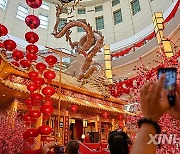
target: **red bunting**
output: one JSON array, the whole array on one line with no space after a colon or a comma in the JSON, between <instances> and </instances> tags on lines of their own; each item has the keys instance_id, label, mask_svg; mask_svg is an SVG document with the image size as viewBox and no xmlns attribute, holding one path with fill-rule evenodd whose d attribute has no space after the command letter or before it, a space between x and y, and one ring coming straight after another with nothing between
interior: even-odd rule
<instances>
[{"instance_id":1,"label":"red bunting","mask_svg":"<svg viewBox=\"0 0 180 154\"><path fill-rule=\"evenodd\" d=\"M139 42L134 44L134 47L140 47L144 45L144 40L142 40Z\"/></svg>"}]
</instances>

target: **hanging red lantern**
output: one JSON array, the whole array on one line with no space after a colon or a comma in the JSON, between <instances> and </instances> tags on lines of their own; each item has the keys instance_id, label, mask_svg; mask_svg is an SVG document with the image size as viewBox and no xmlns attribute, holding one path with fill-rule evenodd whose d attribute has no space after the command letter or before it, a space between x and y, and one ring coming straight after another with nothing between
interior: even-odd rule
<instances>
[{"instance_id":1,"label":"hanging red lantern","mask_svg":"<svg viewBox=\"0 0 180 154\"><path fill-rule=\"evenodd\" d=\"M42 0L26 0L27 5L30 7L34 9L39 8L42 4Z\"/></svg>"},{"instance_id":2,"label":"hanging red lantern","mask_svg":"<svg viewBox=\"0 0 180 154\"><path fill-rule=\"evenodd\" d=\"M7 35L8 31L6 27L4 25L0 24L0 37L3 36Z\"/></svg>"},{"instance_id":3,"label":"hanging red lantern","mask_svg":"<svg viewBox=\"0 0 180 154\"><path fill-rule=\"evenodd\" d=\"M120 128L123 128L124 126L124 122L122 121L120 121L118 125L119 125Z\"/></svg>"},{"instance_id":4,"label":"hanging red lantern","mask_svg":"<svg viewBox=\"0 0 180 154\"><path fill-rule=\"evenodd\" d=\"M27 68L31 66L30 62L27 60L22 60L21 59L20 64L23 68Z\"/></svg>"},{"instance_id":5,"label":"hanging red lantern","mask_svg":"<svg viewBox=\"0 0 180 154\"><path fill-rule=\"evenodd\" d=\"M35 103L35 101L38 102L42 101L43 100L43 96L41 94L37 93L33 93L32 95L31 93L31 97L34 101Z\"/></svg>"},{"instance_id":6,"label":"hanging red lantern","mask_svg":"<svg viewBox=\"0 0 180 154\"><path fill-rule=\"evenodd\" d=\"M39 39L39 36L34 32L28 32L25 34L25 38L28 43L32 43L32 44L36 43Z\"/></svg>"},{"instance_id":7,"label":"hanging red lantern","mask_svg":"<svg viewBox=\"0 0 180 154\"><path fill-rule=\"evenodd\" d=\"M51 83L52 81L56 76L55 72L53 71L48 70L48 72L47 70L44 74L44 76L47 80L47 81Z\"/></svg>"},{"instance_id":8,"label":"hanging red lantern","mask_svg":"<svg viewBox=\"0 0 180 154\"><path fill-rule=\"evenodd\" d=\"M49 99L44 101L46 102L43 104L48 105L52 105L54 103Z\"/></svg>"},{"instance_id":9,"label":"hanging red lantern","mask_svg":"<svg viewBox=\"0 0 180 154\"><path fill-rule=\"evenodd\" d=\"M32 122L30 121L32 120L31 117L28 115L30 114L27 114L23 116L23 120L26 121Z\"/></svg>"},{"instance_id":10,"label":"hanging red lantern","mask_svg":"<svg viewBox=\"0 0 180 154\"><path fill-rule=\"evenodd\" d=\"M42 125L44 126L40 126L38 129L39 134L44 135L48 135L52 132L52 128L47 125Z\"/></svg>"},{"instance_id":11,"label":"hanging red lantern","mask_svg":"<svg viewBox=\"0 0 180 154\"><path fill-rule=\"evenodd\" d=\"M39 50L37 46L32 44L30 44L26 46L26 51L29 53L36 54L38 51Z\"/></svg>"},{"instance_id":12,"label":"hanging red lantern","mask_svg":"<svg viewBox=\"0 0 180 154\"><path fill-rule=\"evenodd\" d=\"M78 105L73 105L72 104L71 109L73 112L77 112L78 107L76 106Z\"/></svg>"},{"instance_id":13,"label":"hanging red lantern","mask_svg":"<svg viewBox=\"0 0 180 154\"><path fill-rule=\"evenodd\" d=\"M50 67L54 67L52 66L57 63L57 58L55 56L51 55L50 55L46 57L45 60L49 65Z\"/></svg>"},{"instance_id":14,"label":"hanging red lantern","mask_svg":"<svg viewBox=\"0 0 180 154\"><path fill-rule=\"evenodd\" d=\"M28 75L33 82L38 76L38 73L36 71L32 71L28 73Z\"/></svg>"},{"instance_id":15,"label":"hanging red lantern","mask_svg":"<svg viewBox=\"0 0 180 154\"><path fill-rule=\"evenodd\" d=\"M34 119L36 119L40 117L41 116L41 112L38 110L30 110L29 113L30 117Z\"/></svg>"},{"instance_id":16,"label":"hanging red lantern","mask_svg":"<svg viewBox=\"0 0 180 154\"><path fill-rule=\"evenodd\" d=\"M45 84L45 82L43 78L35 78L33 81L35 85L39 88L43 85Z\"/></svg>"},{"instance_id":17,"label":"hanging red lantern","mask_svg":"<svg viewBox=\"0 0 180 154\"><path fill-rule=\"evenodd\" d=\"M37 68L38 72L42 74L43 71L46 70L47 66L43 63L37 63L36 66L36 70Z\"/></svg>"},{"instance_id":18,"label":"hanging red lantern","mask_svg":"<svg viewBox=\"0 0 180 154\"><path fill-rule=\"evenodd\" d=\"M12 54L13 59L16 61L18 61L24 58L24 53L22 51L18 50L14 50Z\"/></svg>"},{"instance_id":19,"label":"hanging red lantern","mask_svg":"<svg viewBox=\"0 0 180 154\"><path fill-rule=\"evenodd\" d=\"M20 66L18 62L14 61L12 62L11 63L11 64L16 66L19 67Z\"/></svg>"},{"instance_id":20,"label":"hanging red lantern","mask_svg":"<svg viewBox=\"0 0 180 154\"><path fill-rule=\"evenodd\" d=\"M28 90L32 93L38 89L36 85L34 84L29 84L27 87Z\"/></svg>"},{"instance_id":21,"label":"hanging red lantern","mask_svg":"<svg viewBox=\"0 0 180 154\"><path fill-rule=\"evenodd\" d=\"M49 105L44 105L42 106L41 106L40 110L44 115L48 115L52 114L54 110L53 106Z\"/></svg>"},{"instance_id":22,"label":"hanging red lantern","mask_svg":"<svg viewBox=\"0 0 180 154\"><path fill-rule=\"evenodd\" d=\"M123 119L123 115L121 113L118 117L119 120L122 120Z\"/></svg>"},{"instance_id":23,"label":"hanging red lantern","mask_svg":"<svg viewBox=\"0 0 180 154\"><path fill-rule=\"evenodd\" d=\"M107 118L108 117L108 113L106 112L104 112L103 115L104 118Z\"/></svg>"},{"instance_id":24,"label":"hanging red lantern","mask_svg":"<svg viewBox=\"0 0 180 154\"><path fill-rule=\"evenodd\" d=\"M42 93L46 96L49 97L55 94L55 89L52 87L46 87L42 89Z\"/></svg>"},{"instance_id":25,"label":"hanging red lantern","mask_svg":"<svg viewBox=\"0 0 180 154\"><path fill-rule=\"evenodd\" d=\"M29 15L25 18L25 22L27 26L31 29L35 29L39 27L40 23L40 21L38 17L34 15Z\"/></svg>"},{"instance_id":26,"label":"hanging red lantern","mask_svg":"<svg viewBox=\"0 0 180 154\"><path fill-rule=\"evenodd\" d=\"M38 130L34 128L30 128L32 129L27 129L25 133L25 136L28 137L37 137L39 134Z\"/></svg>"},{"instance_id":27,"label":"hanging red lantern","mask_svg":"<svg viewBox=\"0 0 180 154\"><path fill-rule=\"evenodd\" d=\"M32 98L29 98L25 100L24 103L28 106L32 106L33 105L33 101Z\"/></svg>"},{"instance_id":28,"label":"hanging red lantern","mask_svg":"<svg viewBox=\"0 0 180 154\"><path fill-rule=\"evenodd\" d=\"M17 46L15 42L13 40L7 39L9 40L5 40L3 43L4 47L6 50L10 51L14 50Z\"/></svg>"},{"instance_id":29,"label":"hanging red lantern","mask_svg":"<svg viewBox=\"0 0 180 154\"><path fill-rule=\"evenodd\" d=\"M36 54L28 53L26 55L27 60L30 62L36 61L37 59L37 55Z\"/></svg>"}]
</instances>

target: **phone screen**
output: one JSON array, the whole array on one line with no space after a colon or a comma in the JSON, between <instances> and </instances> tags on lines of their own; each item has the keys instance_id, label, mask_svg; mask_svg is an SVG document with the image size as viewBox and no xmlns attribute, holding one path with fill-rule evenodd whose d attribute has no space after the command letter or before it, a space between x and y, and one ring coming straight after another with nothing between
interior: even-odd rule
<instances>
[{"instance_id":1,"label":"phone screen","mask_svg":"<svg viewBox=\"0 0 180 154\"><path fill-rule=\"evenodd\" d=\"M177 75L176 71L177 72L176 68L159 68L158 71L158 78L160 78L162 74L165 74L166 76L164 83L164 90L165 88L168 92L168 97L169 103L172 107L175 103L175 99L176 93L175 95L176 89L176 73Z\"/></svg>"}]
</instances>

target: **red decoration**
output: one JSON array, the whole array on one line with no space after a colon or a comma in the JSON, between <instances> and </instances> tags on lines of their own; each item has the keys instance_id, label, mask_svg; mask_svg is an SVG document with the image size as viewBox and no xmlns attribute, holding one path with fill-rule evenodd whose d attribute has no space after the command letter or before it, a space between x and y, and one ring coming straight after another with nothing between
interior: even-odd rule
<instances>
[{"instance_id":1,"label":"red decoration","mask_svg":"<svg viewBox=\"0 0 180 154\"><path fill-rule=\"evenodd\" d=\"M30 61L30 62L38 60L37 59L37 55L32 53L27 53L26 56L27 60Z\"/></svg>"},{"instance_id":2,"label":"red decoration","mask_svg":"<svg viewBox=\"0 0 180 154\"><path fill-rule=\"evenodd\" d=\"M25 150L24 149L23 154L37 154L35 150Z\"/></svg>"},{"instance_id":3,"label":"red decoration","mask_svg":"<svg viewBox=\"0 0 180 154\"><path fill-rule=\"evenodd\" d=\"M42 93L46 96L51 96L55 94L55 89L52 87L46 87L42 89Z\"/></svg>"},{"instance_id":4,"label":"red decoration","mask_svg":"<svg viewBox=\"0 0 180 154\"><path fill-rule=\"evenodd\" d=\"M51 105L43 105L42 107L41 105L40 111L45 115L49 115L53 113L54 109Z\"/></svg>"},{"instance_id":5,"label":"red decoration","mask_svg":"<svg viewBox=\"0 0 180 154\"><path fill-rule=\"evenodd\" d=\"M123 115L121 113L118 117L119 120L122 120L123 119Z\"/></svg>"},{"instance_id":6,"label":"red decoration","mask_svg":"<svg viewBox=\"0 0 180 154\"><path fill-rule=\"evenodd\" d=\"M24 135L26 137L37 137L39 134L38 130L34 128L30 128L32 129L27 129Z\"/></svg>"},{"instance_id":7,"label":"red decoration","mask_svg":"<svg viewBox=\"0 0 180 154\"><path fill-rule=\"evenodd\" d=\"M38 110L31 110L29 113L30 117L34 119L36 119L40 117L41 116L41 112Z\"/></svg>"},{"instance_id":8,"label":"red decoration","mask_svg":"<svg viewBox=\"0 0 180 154\"><path fill-rule=\"evenodd\" d=\"M29 53L36 54L38 51L39 50L37 46L32 44L26 46L26 51Z\"/></svg>"},{"instance_id":9,"label":"red decoration","mask_svg":"<svg viewBox=\"0 0 180 154\"><path fill-rule=\"evenodd\" d=\"M43 78L35 78L33 81L38 88L39 88L43 85L44 85L45 82Z\"/></svg>"},{"instance_id":10,"label":"red decoration","mask_svg":"<svg viewBox=\"0 0 180 154\"><path fill-rule=\"evenodd\" d=\"M31 64L30 63L28 60L22 60L21 59L20 64L23 68L27 68L30 67Z\"/></svg>"},{"instance_id":11,"label":"red decoration","mask_svg":"<svg viewBox=\"0 0 180 154\"><path fill-rule=\"evenodd\" d=\"M49 81L47 82L51 82L53 78L54 79L56 76L56 75L54 71L51 71L49 70L44 73L44 77Z\"/></svg>"},{"instance_id":12,"label":"red decoration","mask_svg":"<svg viewBox=\"0 0 180 154\"><path fill-rule=\"evenodd\" d=\"M28 73L28 75L33 82L38 76L38 73L36 71L32 71Z\"/></svg>"},{"instance_id":13,"label":"red decoration","mask_svg":"<svg viewBox=\"0 0 180 154\"><path fill-rule=\"evenodd\" d=\"M13 59L16 61L18 61L24 58L24 53L22 51L18 50L14 50L12 54Z\"/></svg>"},{"instance_id":14,"label":"red decoration","mask_svg":"<svg viewBox=\"0 0 180 154\"><path fill-rule=\"evenodd\" d=\"M32 120L31 117L28 115L30 114L27 114L23 116L23 120L26 121L32 122L30 121Z\"/></svg>"},{"instance_id":15,"label":"red decoration","mask_svg":"<svg viewBox=\"0 0 180 154\"><path fill-rule=\"evenodd\" d=\"M72 104L71 109L73 112L77 112L78 107L76 106L78 105L73 105Z\"/></svg>"},{"instance_id":16,"label":"red decoration","mask_svg":"<svg viewBox=\"0 0 180 154\"><path fill-rule=\"evenodd\" d=\"M54 103L49 99L45 101L45 105L52 105Z\"/></svg>"},{"instance_id":17,"label":"red decoration","mask_svg":"<svg viewBox=\"0 0 180 154\"><path fill-rule=\"evenodd\" d=\"M119 125L120 128L123 128L124 126L124 122L122 121L120 121L118 125Z\"/></svg>"},{"instance_id":18,"label":"red decoration","mask_svg":"<svg viewBox=\"0 0 180 154\"><path fill-rule=\"evenodd\" d=\"M14 61L10 63L18 67L20 66L18 62Z\"/></svg>"},{"instance_id":19,"label":"red decoration","mask_svg":"<svg viewBox=\"0 0 180 154\"><path fill-rule=\"evenodd\" d=\"M38 89L36 85L34 84L29 84L27 87L27 88L31 93L37 90Z\"/></svg>"},{"instance_id":20,"label":"red decoration","mask_svg":"<svg viewBox=\"0 0 180 154\"><path fill-rule=\"evenodd\" d=\"M53 67L54 64L57 63L57 58L55 56L51 55L50 55L46 57L45 60L49 65L51 67Z\"/></svg>"},{"instance_id":21,"label":"red decoration","mask_svg":"<svg viewBox=\"0 0 180 154\"><path fill-rule=\"evenodd\" d=\"M43 100L43 96L41 94L37 93L33 93L32 95L31 93L31 97L34 101L39 102ZM34 105L36 105L35 103Z\"/></svg>"},{"instance_id":22,"label":"red decoration","mask_svg":"<svg viewBox=\"0 0 180 154\"><path fill-rule=\"evenodd\" d=\"M41 73L45 70L46 70L47 66L43 63L40 63L36 64L36 68L40 74Z\"/></svg>"},{"instance_id":23,"label":"red decoration","mask_svg":"<svg viewBox=\"0 0 180 154\"><path fill-rule=\"evenodd\" d=\"M108 117L108 113L106 112L104 112L103 115L104 118L107 118Z\"/></svg>"},{"instance_id":24,"label":"red decoration","mask_svg":"<svg viewBox=\"0 0 180 154\"><path fill-rule=\"evenodd\" d=\"M27 5L34 9L39 8L42 4L42 0L26 0Z\"/></svg>"},{"instance_id":25,"label":"red decoration","mask_svg":"<svg viewBox=\"0 0 180 154\"><path fill-rule=\"evenodd\" d=\"M44 135L48 135L52 132L52 128L47 125L42 125L44 126L40 126L38 129L39 134Z\"/></svg>"},{"instance_id":26,"label":"red decoration","mask_svg":"<svg viewBox=\"0 0 180 154\"><path fill-rule=\"evenodd\" d=\"M17 45L16 44L13 40L7 39L9 40L5 40L3 43L5 49L11 51L15 49Z\"/></svg>"},{"instance_id":27,"label":"red decoration","mask_svg":"<svg viewBox=\"0 0 180 154\"><path fill-rule=\"evenodd\" d=\"M28 43L32 43L32 44L36 43L39 39L39 37L36 33L32 32L28 32L25 34L25 38Z\"/></svg>"},{"instance_id":28,"label":"red decoration","mask_svg":"<svg viewBox=\"0 0 180 154\"><path fill-rule=\"evenodd\" d=\"M4 25L0 24L0 37L3 36L7 35L8 31L6 27Z\"/></svg>"},{"instance_id":29,"label":"red decoration","mask_svg":"<svg viewBox=\"0 0 180 154\"><path fill-rule=\"evenodd\" d=\"M30 29L35 29L39 27L40 23L40 21L38 17L34 15L29 15L25 18L25 22L28 27L30 27Z\"/></svg>"},{"instance_id":30,"label":"red decoration","mask_svg":"<svg viewBox=\"0 0 180 154\"><path fill-rule=\"evenodd\" d=\"M26 99L24 103L28 106L32 106L33 105L33 101L32 98L27 98L29 99Z\"/></svg>"}]
</instances>

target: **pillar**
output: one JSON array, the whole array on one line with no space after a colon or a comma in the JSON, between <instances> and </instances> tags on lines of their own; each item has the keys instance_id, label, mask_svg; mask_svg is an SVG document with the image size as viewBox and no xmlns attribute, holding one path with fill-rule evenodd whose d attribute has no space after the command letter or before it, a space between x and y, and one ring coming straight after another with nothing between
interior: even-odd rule
<instances>
[{"instance_id":1,"label":"pillar","mask_svg":"<svg viewBox=\"0 0 180 154\"><path fill-rule=\"evenodd\" d=\"M112 119L112 131L116 130L115 129L115 119Z\"/></svg>"}]
</instances>

